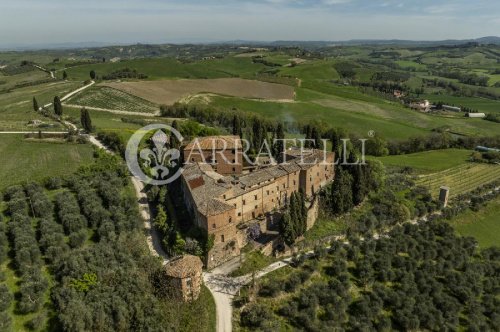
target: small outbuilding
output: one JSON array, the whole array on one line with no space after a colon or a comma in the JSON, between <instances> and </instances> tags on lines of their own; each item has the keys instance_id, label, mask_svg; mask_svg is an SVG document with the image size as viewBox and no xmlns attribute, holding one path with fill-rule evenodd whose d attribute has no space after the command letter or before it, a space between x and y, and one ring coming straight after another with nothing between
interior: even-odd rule
<instances>
[{"instance_id":1,"label":"small outbuilding","mask_svg":"<svg viewBox=\"0 0 500 332\"><path fill-rule=\"evenodd\" d=\"M467 113L467 116L470 118L485 118L486 116L486 114L484 113Z\"/></svg>"},{"instance_id":2,"label":"small outbuilding","mask_svg":"<svg viewBox=\"0 0 500 332\"><path fill-rule=\"evenodd\" d=\"M447 207L448 203L449 195L450 188L446 186L441 186L440 189L439 200L443 207Z\"/></svg>"},{"instance_id":3,"label":"small outbuilding","mask_svg":"<svg viewBox=\"0 0 500 332\"><path fill-rule=\"evenodd\" d=\"M169 286L172 297L185 302L195 301L199 296L202 283L202 271L203 263L199 257L191 255L184 255L175 258L168 262L165 267Z\"/></svg>"}]
</instances>

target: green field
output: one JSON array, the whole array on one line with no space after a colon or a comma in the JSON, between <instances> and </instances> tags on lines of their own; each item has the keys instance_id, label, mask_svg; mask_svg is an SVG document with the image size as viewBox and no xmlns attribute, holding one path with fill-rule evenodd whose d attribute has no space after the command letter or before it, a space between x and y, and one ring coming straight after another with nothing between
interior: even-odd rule
<instances>
[{"instance_id":1,"label":"green field","mask_svg":"<svg viewBox=\"0 0 500 332\"><path fill-rule=\"evenodd\" d=\"M482 185L492 182L500 178L500 165L495 165L475 163L468 163L439 172L420 176L417 181L417 184L427 187L433 196L438 197L440 186L446 186L450 187L450 197L471 191Z\"/></svg>"},{"instance_id":2,"label":"green field","mask_svg":"<svg viewBox=\"0 0 500 332\"><path fill-rule=\"evenodd\" d=\"M428 151L404 155L389 156L377 158L379 160L386 166L393 167L410 167L414 169L419 173L432 173L441 171L467 163L472 152L468 150L460 149L447 149L441 150Z\"/></svg>"},{"instance_id":3,"label":"green field","mask_svg":"<svg viewBox=\"0 0 500 332\"><path fill-rule=\"evenodd\" d=\"M0 154L2 157L2 162L0 165L0 191L11 185L27 181L34 181L43 179L52 176L61 176L71 174L82 164L90 163L93 159L93 149L91 145L86 144L54 143L30 141L25 140L22 135L4 134L0 134Z\"/></svg>"},{"instance_id":4,"label":"green field","mask_svg":"<svg viewBox=\"0 0 500 332\"><path fill-rule=\"evenodd\" d=\"M500 113L500 101L493 100L484 98L466 97L460 97L445 95L425 95L424 97L434 102L441 101L452 105L470 107L468 108L476 109L481 112L489 113L493 113L495 112Z\"/></svg>"},{"instance_id":5,"label":"green field","mask_svg":"<svg viewBox=\"0 0 500 332\"><path fill-rule=\"evenodd\" d=\"M488 203L486 207L482 208L478 212L468 211L451 220L451 223L456 230L463 236L472 236L477 239L481 247L500 246L500 197L495 200Z\"/></svg>"},{"instance_id":6,"label":"green field","mask_svg":"<svg viewBox=\"0 0 500 332\"><path fill-rule=\"evenodd\" d=\"M30 120L40 120L47 124L55 126L41 130L61 130L65 129L60 124L37 113L33 109L32 98L36 97L39 106L53 102L54 95L62 96L82 85L80 83L72 82L55 82L13 90L13 92L0 94L0 131L9 131L32 130L33 128L27 125Z\"/></svg>"},{"instance_id":7,"label":"green field","mask_svg":"<svg viewBox=\"0 0 500 332\"><path fill-rule=\"evenodd\" d=\"M222 59L202 60L194 62L184 63L172 58L135 59L123 62L110 62L86 65L66 69L70 80L85 80L90 78L89 74L92 69L99 75L107 74L125 68L135 69L139 72L148 76L148 79L163 79L167 78L171 79L180 78L211 78L232 77L253 78L257 72L266 67L262 64L253 64L251 58L233 57L229 57Z\"/></svg>"}]
</instances>

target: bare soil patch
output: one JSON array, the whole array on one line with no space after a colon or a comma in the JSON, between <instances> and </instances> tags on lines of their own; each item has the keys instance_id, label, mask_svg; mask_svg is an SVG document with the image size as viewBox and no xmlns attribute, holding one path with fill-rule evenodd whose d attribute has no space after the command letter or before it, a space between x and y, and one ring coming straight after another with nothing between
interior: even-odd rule
<instances>
[{"instance_id":1,"label":"bare soil patch","mask_svg":"<svg viewBox=\"0 0 500 332\"><path fill-rule=\"evenodd\" d=\"M294 88L287 85L235 78L221 78L219 79L197 79L175 80L144 81L140 82L115 82L102 84L128 93L158 104L172 104L191 95L203 93L207 93L244 98L271 100L294 100Z\"/></svg>"}]
</instances>

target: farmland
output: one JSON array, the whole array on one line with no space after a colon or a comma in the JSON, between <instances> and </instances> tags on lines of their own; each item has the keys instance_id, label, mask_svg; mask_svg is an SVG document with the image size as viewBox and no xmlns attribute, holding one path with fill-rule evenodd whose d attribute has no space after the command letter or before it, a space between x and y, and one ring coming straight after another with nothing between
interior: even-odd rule
<instances>
[{"instance_id":1,"label":"farmland","mask_svg":"<svg viewBox=\"0 0 500 332\"><path fill-rule=\"evenodd\" d=\"M471 151L462 149L446 149L444 150L438 150L402 155L381 157L377 159L381 161L385 166L394 167L409 167L414 169L419 173L433 173L442 171L465 164L470 160Z\"/></svg>"},{"instance_id":2,"label":"farmland","mask_svg":"<svg viewBox=\"0 0 500 332\"><path fill-rule=\"evenodd\" d=\"M25 140L22 135L18 135L0 134L0 155L2 155L2 162L0 165L0 191L10 185L23 182L28 180L41 180L47 177L54 176L61 176L71 174L81 165L92 162L93 158L93 150L91 146L86 144L80 144L41 142Z\"/></svg>"},{"instance_id":3,"label":"farmland","mask_svg":"<svg viewBox=\"0 0 500 332\"><path fill-rule=\"evenodd\" d=\"M439 187L444 186L450 187L450 197L471 191L480 186L494 181L500 178L500 165L495 165L472 163L467 163L460 166L453 167L440 172L419 176L417 184L427 187L433 196L436 197L439 193Z\"/></svg>"},{"instance_id":4,"label":"farmland","mask_svg":"<svg viewBox=\"0 0 500 332\"><path fill-rule=\"evenodd\" d=\"M107 86L124 91L131 94L158 104L172 104L178 101L182 98L195 94L204 93L211 93L242 98L281 100L294 100L294 88L289 86L278 84L233 78L221 78L219 79L191 80L166 80L139 82L106 83Z\"/></svg>"},{"instance_id":5,"label":"farmland","mask_svg":"<svg viewBox=\"0 0 500 332\"><path fill-rule=\"evenodd\" d=\"M500 245L500 240L498 234L500 234L500 224L499 220L500 208L500 198L488 203L486 207L481 208L477 213L470 210L459 216L451 220L451 223L457 232L464 236L472 236L477 239L481 247L496 246Z\"/></svg>"},{"instance_id":6,"label":"farmland","mask_svg":"<svg viewBox=\"0 0 500 332\"><path fill-rule=\"evenodd\" d=\"M40 120L50 125L50 130L59 130L63 129L60 125L52 120L45 118L40 114L34 112L31 99L35 96L40 106L52 102L55 95L61 96L81 86L79 83L71 82L56 82L54 83L49 83L17 89L9 93L0 93L0 131L25 130L33 130L28 125L29 120Z\"/></svg>"},{"instance_id":7,"label":"farmland","mask_svg":"<svg viewBox=\"0 0 500 332\"><path fill-rule=\"evenodd\" d=\"M90 89L69 99L65 104L94 107L106 109L116 110L130 112L145 112L154 113L158 111L158 106L144 99L134 96L122 91L104 86L105 87L93 87Z\"/></svg>"}]
</instances>

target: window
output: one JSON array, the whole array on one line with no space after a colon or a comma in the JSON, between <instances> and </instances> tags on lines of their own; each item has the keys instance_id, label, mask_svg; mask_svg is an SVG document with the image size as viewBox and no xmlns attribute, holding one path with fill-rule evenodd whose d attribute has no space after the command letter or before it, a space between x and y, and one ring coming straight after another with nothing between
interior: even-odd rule
<instances>
[{"instance_id":1,"label":"window","mask_svg":"<svg viewBox=\"0 0 500 332\"><path fill-rule=\"evenodd\" d=\"M238 216L241 216L241 212L238 212Z\"/></svg>"},{"instance_id":2,"label":"window","mask_svg":"<svg viewBox=\"0 0 500 332\"><path fill-rule=\"evenodd\" d=\"M267 191L267 195L271 194L270 193L268 189Z\"/></svg>"},{"instance_id":3,"label":"window","mask_svg":"<svg viewBox=\"0 0 500 332\"><path fill-rule=\"evenodd\" d=\"M279 191L279 186L277 186L276 189L276 191Z\"/></svg>"},{"instance_id":4,"label":"window","mask_svg":"<svg viewBox=\"0 0 500 332\"><path fill-rule=\"evenodd\" d=\"M221 235L221 242L224 242L224 235Z\"/></svg>"},{"instance_id":5,"label":"window","mask_svg":"<svg viewBox=\"0 0 500 332\"><path fill-rule=\"evenodd\" d=\"M232 217L229 217L229 223L233 222L232 221Z\"/></svg>"},{"instance_id":6,"label":"window","mask_svg":"<svg viewBox=\"0 0 500 332\"><path fill-rule=\"evenodd\" d=\"M223 198L224 199L226 199L226 195L224 193Z\"/></svg>"},{"instance_id":7,"label":"window","mask_svg":"<svg viewBox=\"0 0 500 332\"><path fill-rule=\"evenodd\" d=\"M319 172L317 172L317 176L319 176Z\"/></svg>"},{"instance_id":8,"label":"window","mask_svg":"<svg viewBox=\"0 0 500 332\"><path fill-rule=\"evenodd\" d=\"M234 166L232 169L233 172L236 172L236 168Z\"/></svg>"},{"instance_id":9,"label":"window","mask_svg":"<svg viewBox=\"0 0 500 332\"><path fill-rule=\"evenodd\" d=\"M255 205L255 210L259 209L258 208L258 205Z\"/></svg>"},{"instance_id":10,"label":"window","mask_svg":"<svg viewBox=\"0 0 500 332\"><path fill-rule=\"evenodd\" d=\"M257 200L258 199L258 195L254 195L255 200Z\"/></svg>"},{"instance_id":11,"label":"window","mask_svg":"<svg viewBox=\"0 0 500 332\"><path fill-rule=\"evenodd\" d=\"M246 201L244 199L242 203L244 206L246 203Z\"/></svg>"},{"instance_id":12,"label":"window","mask_svg":"<svg viewBox=\"0 0 500 332\"><path fill-rule=\"evenodd\" d=\"M296 180L293 180L293 184L295 187L296 183Z\"/></svg>"},{"instance_id":13,"label":"window","mask_svg":"<svg viewBox=\"0 0 500 332\"><path fill-rule=\"evenodd\" d=\"M216 228L216 224L214 222L212 225L212 228L216 229L214 228Z\"/></svg>"},{"instance_id":14,"label":"window","mask_svg":"<svg viewBox=\"0 0 500 332\"><path fill-rule=\"evenodd\" d=\"M285 188L285 184L281 185L284 187L282 188Z\"/></svg>"},{"instance_id":15,"label":"window","mask_svg":"<svg viewBox=\"0 0 500 332\"><path fill-rule=\"evenodd\" d=\"M235 159L232 159L232 163L235 163Z\"/></svg>"},{"instance_id":16,"label":"window","mask_svg":"<svg viewBox=\"0 0 500 332\"><path fill-rule=\"evenodd\" d=\"M191 161L194 162L194 158L191 158Z\"/></svg>"}]
</instances>

